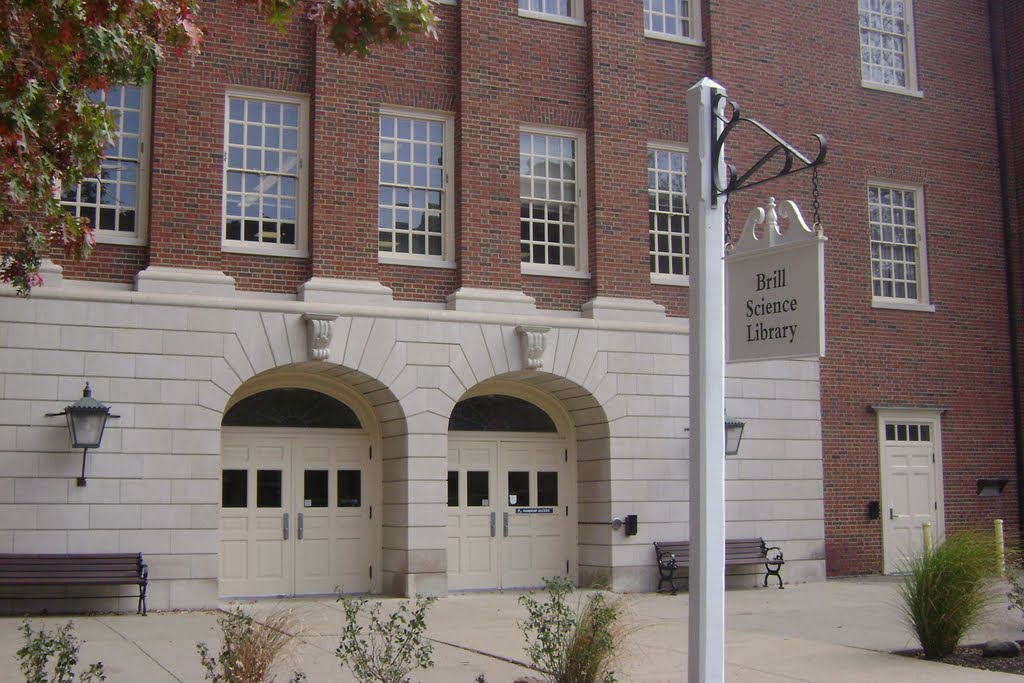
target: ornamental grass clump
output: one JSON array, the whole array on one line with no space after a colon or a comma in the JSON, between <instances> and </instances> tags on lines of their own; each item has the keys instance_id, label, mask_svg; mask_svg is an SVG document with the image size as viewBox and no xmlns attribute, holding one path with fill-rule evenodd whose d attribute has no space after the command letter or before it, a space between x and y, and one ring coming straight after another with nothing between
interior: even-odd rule
<instances>
[{"instance_id":1,"label":"ornamental grass clump","mask_svg":"<svg viewBox=\"0 0 1024 683\"><path fill-rule=\"evenodd\" d=\"M971 533L952 536L904 561L900 568L904 576L898 587L900 602L899 606L908 627L918 639L927 659L937 659L953 654L966 633L980 622L986 610L997 598L996 582L997 572L995 544L991 539Z\"/></svg>"},{"instance_id":2,"label":"ornamental grass clump","mask_svg":"<svg viewBox=\"0 0 1024 683\"><path fill-rule=\"evenodd\" d=\"M570 608L565 599L575 590L569 578L560 577L545 580L548 596L547 602L540 602L528 594L519 599L529 612L526 621L520 624L527 642L527 653L536 669L542 673L548 683L612 683L616 681L613 668L618 648L626 635L620 619L625 605L621 598L608 598L601 592L590 593L577 609Z\"/></svg>"},{"instance_id":3,"label":"ornamental grass clump","mask_svg":"<svg viewBox=\"0 0 1024 683\"><path fill-rule=\"evenodd\" d=\"M275 666L293 644L299 625L298 619L293 611L280 608L276 609L263 619L258 621L238 607L218 619L222 632L222 644L220 652L214 657L205 643L198 643L197 650L206 673L205 679L214 683L270 683L275 680L274 675ZM296 672L290 682L301 683L306 680L302 673Z\"/></svg>"}]
</instances>

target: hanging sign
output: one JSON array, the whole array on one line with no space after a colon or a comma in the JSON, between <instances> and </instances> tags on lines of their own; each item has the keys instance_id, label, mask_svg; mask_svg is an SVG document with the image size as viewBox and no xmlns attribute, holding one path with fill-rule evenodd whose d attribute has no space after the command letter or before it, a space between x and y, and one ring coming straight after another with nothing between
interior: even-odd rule
<instances>
[{"instance_id":1,"label":"hanging sign","mask_svg":"<svg viewBox=\"0 0 1024 683\"><path fill-rule=\"evenodd\" d=\"M739 240L726 259L726 280L727 362L738 362L823 356L825 351L824 320L824 243L827 238L808 228L794 202L785 199L777 208L773 197L764 209L758 208L750 212ZM780 216L790 224L785 232L780 231L778 220ZM754 230L763 224L762 235L758 236Z\"/></svg>"}]
</instances>

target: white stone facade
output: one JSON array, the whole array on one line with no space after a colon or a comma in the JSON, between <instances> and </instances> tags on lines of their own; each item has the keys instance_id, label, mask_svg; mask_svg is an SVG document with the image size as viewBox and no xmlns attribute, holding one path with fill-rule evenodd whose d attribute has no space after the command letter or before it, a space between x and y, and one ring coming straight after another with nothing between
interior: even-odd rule
<instances>
[{"instance_id":1,"label":"white stone facade","mask_svg":"<svg viewBox=\"0 0 1024 683\"><path fill-rule=\"evenodd\" d=\"M518 300L510 313L430 309L369 294L356 305L322 287L314 301L247 297L222 283L134 292L63 281L57 273L27 299L0 292L0 552L143 552L150 569L151 609L213 606L218 594L221 416L236 400L270 387L300 386L331 394L354 409L381 458L380 577L374 589L385 594L443 594L446 590L446 496L448 419L456 403L468 395L505 392L533 402L551 415L575 462L576 560L571 570L581 584L601 583L619 591L650 591L658 584L651 541L688 538L688 327L686 321L651 314L614 316L615 306L593 306L611 314L589 317L532 312ZM817 361L778 361L731 366L726 383L727 412L747 422L741 451L727 460L727 537L760 536L785 550L784 579L793 582L825 579L819 385ZM45 416L77 401L86 382L112 413L101 447L89 453L86 488L76 486L82 452L70 448L63 418ZM608 523L627 514L639 515L639 534L629 538ZM753 585L759 578L752 567L729 584Z\"/></svg>"}]
</instances>

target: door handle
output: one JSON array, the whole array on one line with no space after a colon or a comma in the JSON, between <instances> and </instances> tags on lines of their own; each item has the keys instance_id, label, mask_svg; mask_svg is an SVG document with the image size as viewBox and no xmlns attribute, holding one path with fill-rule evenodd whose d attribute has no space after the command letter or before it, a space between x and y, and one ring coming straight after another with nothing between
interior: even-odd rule
<instances>
[{"instance_id":1,"label":"door handle","mask_svg":"<svg viewBox=\"0 0 1024 683\"><path fill-rule=\"evenodd\" d=\"M894 520L896 517L894 513L894 509L890 506L889 511L890 520Z\"/></svg>"},{"instance_id":2,"label":"door handle","mask_svg":"<svg viewBox=\"0 0 1024 683\"><path fill-rule=\"evenodd\" d=\"M494 537L496 533L496 513L492 511L490 514L490 537Z\"/></svg>"},{"instance_id":3,"label":"door handle","mask_svg":"<svg viewBox=\"0 0 1024 683\"><path fill-rule=\"evenodd\" d=\"M289 513L285 512L282 517L283 521L283 539L288 541L289 535Z\"/></svg>"},{"instance_id":4,"label":"door handle","mask_svg":"<svg viewBox=\"0 0 1024 683\"><path fill-rule=\"evenodd\" d=\"M297 516L297 536L300 541L304 538L304 514L300 512Z\"/></svg>"},{"instance_id":5,"label":"door handle","mask_svg":"<svg viewBox=\"0 0 1024 683\"><path fill-rule=\"evenodd\" d=\"M509 513L504 511L503 516L503 533L504 537L509 537Z\"/></svg>"}]
</instances>

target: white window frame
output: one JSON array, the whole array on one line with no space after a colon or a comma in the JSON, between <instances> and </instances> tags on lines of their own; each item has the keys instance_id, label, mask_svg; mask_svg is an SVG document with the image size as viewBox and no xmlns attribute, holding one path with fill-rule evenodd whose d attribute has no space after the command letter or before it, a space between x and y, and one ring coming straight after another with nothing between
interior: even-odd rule
<instances>
[{"instance_id":1,"label":"white window frame","mask_svg":"<svg viewBox=\"0 0 1024 683\"><path fill-rule=\"evenodd\" d=\"M228 253L234 253L303 258L308 256L308 188L309 130L309 100L307 96L286 92L253 88L231 88L225 92L224 102L223 131L222 189L221 194L222 205L221 218L222 250ZM243 241L227 239L226 230L228 183L228 159L230 102L232 98L251 100L299 106L297 157L295 227L295 245L267 243L248 243Z\"/></svg>"},{"instance_id":2,"label":"white window frame","mask_svg":"<svg viewBox=\"0 0 1024 683\"><path fill-rule=\"evenodd\" d=\"M701 29L701 0L677 0L680 4L686 1L689 5L689 13L685 18L681 16L676 19L681 22L684 20L688 22L690 29L688 36L653 30L647 28L649 15L653 13L650 7L651 0L644 0L644 37L692 45L703 45Z\"/></svg>"},{"instance_id":3,"label":"white window frame","mask_svg":"<svg viewBox=\"0 0 1024 683\"><path fill-rule=\"evenodd\" d=\"M454 122L451 114L409 108L391 107L381 107L378 119L378 191L380 186L380 172L379 147L380 143L379 126L380 117L389 116L443 123L443 158L442 171L443 175L442 220L442 252L441 256L422 254L408 254L378 251L379 263L450 268L455 268L454 221L454 193L451 180L453 176L452 168L454 151Z\"/></svg>"},{"instance_id":4,"label":"white window frame","mask_svg":"<svg viewBox=\"0 0 1024 683\"><path fill-rule=\"evenodd\" d=\"M537 19L573 25L583 26L585 23L583 16L583 0L569 0L570 15L566 16L540 11L518 7L518 13L520 17Z\"/></svg>"},{"instance_id":5,"label":"white window frame","mask_svg":"<svg viewBox=\"0 0 1024 683\"><path fill-rule=\"evenodd\" d=\"M575 184L577 192L575 217L576 265L572 266L526 263L521 261L521 270L523 274L587 279L590 277L588 255L587 181L586 174L586 131L576 129L556 128L524 125L520 127L520 133L567 138L575 140L576 158L575 162L576 174ZM523 194L520 190L520 202Z\"/></svg>"},{"instance_id":6,"label":"white window frame","mask_svg":"<svg viewBox=\"0 0 1024 683\"><path fill-rule=\"evenodd\" d=\"M857 26L858 34L858 49L860 56L858 63L861 69L861 85L865 88L918 97L924 97L918 85L916 60L915 31L913 0L890 0L894 2L904 2L905 50L904 54L906 77L906 85L902 86L869 80L863 77L863 69L865 64L863 60L863 50L871 48L863 43L862 30L866 30L881 34L881 31L862 27L860 2L882 2L887 0L856 0L858 16Z\"/></svg>"},{"instance_id":7,"label":"white window frame","mask_svg":"<svg viewBox=\"0 0 1024 683\"><path fill-rule=\"evenodd\" d=\"M917 276L918 294L917 299L874 296L874 275L871 269L871 245L873 241L870 233L871 229L870 204L867 205L868 213L867 221L869 250L868 251L869 275L873 307L880 308L934 312L935 307L929 303L926 213L924 191L923 186L890 181L873 179L868 181L865 191L865 201L870 188L888 189L906 192L913 192L915 196L915 211L916 215L915 228L917 235Z\"/></svg>"},{"instance_id":8,"label":"white window frame","mask_svg":"<svg viewBox=\"0 0 1024 683\"><path fill-rule=\"evenodd\" d=\"M143 84L127 84L140 88L140 101L139 150L136 158L137 166L135 206L135 226L133 232L120 232L100 229L96 222L90 221L94 236L97 243L139 246L147 244L148 238L150 159L152 111L152 83ZM62 205L69 209L79 205L77 202L66 203L62 201ZM100 178L90 177L82 180L100 183ZM108 162L104 158L100 167ZM118 140L120 137L120 122L119 124ZM94 203L85 206L95 206Z\"/></svg>"},{"instance_id":9,"label":"white window frame","mask_svg":"<svg viewBox=\"0 0 1024 683\"><path fill-rule=\"evenodd\" d=\"M690 282L689 274L669 274L652 271L649 276L652 284L679 286L688 286ZM688 160L688 146L676 143L653 142L647 145L647 151L662 151L685 154ZM691 266L690 253L684 253L684 259L688 271ZM686 175L686 163L684 163L683 178L684 178L683 195L684 204L686 201L685 179ZM647 189L649 198L650 189L649 175L648 178ZM648 220L648 234L650 234L650 224ZM650 215L650 209L648 204L648 219ZM688 206L686 215L689 215Z\"/></svg>"}]
</instances>

